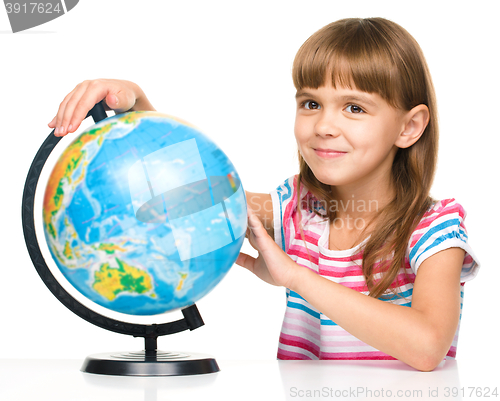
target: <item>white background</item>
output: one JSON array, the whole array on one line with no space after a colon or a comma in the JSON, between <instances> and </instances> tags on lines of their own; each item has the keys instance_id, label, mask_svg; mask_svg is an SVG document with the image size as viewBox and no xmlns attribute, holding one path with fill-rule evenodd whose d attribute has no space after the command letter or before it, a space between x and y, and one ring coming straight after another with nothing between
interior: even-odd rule
<instances>
[{"instance_id":1,"label":"white background","mask_svg":"<svg viewBox=\"0 0 500 401\"><path fill-rule=\"evenodd\" d=\"M339 18L382 16L401 24L417 39L426 55L436 88L441 128L439 165L431 195L438 199L456 198L467 211L466 225L471 245L482 266L478 277L467 284L457 358L464 364L485 363L498 357L497 288L500 277L495 238L498 223L499 121L498 41L500 34L495 1L423 1L408 3L397 1L226 1L82 0L69 14L28 31L12 34L5 11L0 7L0 103L2 130L0 166L1 220L0 358L83 358L91 353L143 349L142 340L106 331L82 320L59 303L37 275L26 250L21 223L21 201L24 182L33 157L50 131L46 125L54 116L61 100L80 80L98 78L122 78L139 83L157 110L186 119L215 140L233 161L247 190L267 193L297 171L296 148L293 135L294 91L290 72L293 58L300 45L316 30ZM197 303L206 324L197 330L159 338L160 349L210 353L220 359L275 359L285 300L285 289L270 287L236 265L216 289ZM172 313L172 321L181 315Z\"/></svg>"}]
</instances>

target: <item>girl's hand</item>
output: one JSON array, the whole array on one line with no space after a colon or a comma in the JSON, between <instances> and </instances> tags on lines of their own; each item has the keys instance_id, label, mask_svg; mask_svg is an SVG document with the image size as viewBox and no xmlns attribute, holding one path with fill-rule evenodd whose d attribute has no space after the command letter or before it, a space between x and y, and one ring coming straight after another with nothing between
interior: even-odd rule
<instances>
[{"instance_id":1,"label":"girl's hand","mask_svg":"<svg viewBox=\"0 0 500 401\"><path fill-rule=\"evenodd\" d=\"M248 208L248 222L247 237L252 247L260 253L256 259L251 256L244 253L240 253L235 263L246 268L264 281L273 285L291 288L295 279L297 274L304 268L296 264L289 256L285 254L268 234L260 221L250 208Z\"/></svg>"},{"instance_id":2,"label":"girl's hand","mask_svg":"<svg viewBox=\"0 0 500 401\"><path fill-rule=\"evenodd\" d=\"M106 110L113 110L118 113L134 110L144 110L155 111L155 110L140 87L136 84L132 82L123 80L103 79L85 81L77 85L64 99L61 103L57 114L48 125L51 128L55 128L55 136L63 136L68 133L76 131L88 112L95 104L104 99L105 107Z\"/></svg>"}]
</instances>

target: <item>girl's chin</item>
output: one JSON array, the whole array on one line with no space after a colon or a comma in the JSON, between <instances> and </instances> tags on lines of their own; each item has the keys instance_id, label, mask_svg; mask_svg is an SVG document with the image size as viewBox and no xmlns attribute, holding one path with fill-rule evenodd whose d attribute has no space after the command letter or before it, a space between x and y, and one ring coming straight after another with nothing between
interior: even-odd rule
<instances>
[{"instance_id":1,"label":"girl's chin","mask_svg":"<svg viewBox=\"0 0 500 401\"><path fill-rule=\"evenodd\" d=\"M324 185L329 186L334 186L342 184L332 176L332 174L324 173L317 173L313 171L314 174L317 180Z\"/></svg>"}]
</instances>

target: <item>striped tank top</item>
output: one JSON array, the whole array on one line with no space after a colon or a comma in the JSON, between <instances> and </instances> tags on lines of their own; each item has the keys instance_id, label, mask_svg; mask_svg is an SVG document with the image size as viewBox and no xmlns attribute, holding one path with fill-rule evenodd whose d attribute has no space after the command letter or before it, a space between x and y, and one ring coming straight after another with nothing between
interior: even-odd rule
<instances>
[{"instance_id":1,"label":"striped tank top","mask_svg":"<svg viewBox=\"0 0 500 401\"><path fill-rule=\"evenodd\" d=\"M368 241L369 237L354 248L339 251L329 249L329 232L330 226L328 220L305 208L301 207L301 217L302 235L299 228L297 205L296 175L287 180L271 193L273 205L275 241L296 263L309 268L326 278L362 293L369 294L361 268L363 252L360 248ZM286 289L287 304L279 341L278 359L329 359L358 360L395 359L356 338L312 306L296 292ZM419 266L425 259L442 250L453 247L461 247L465 252L461 276L461 309L463 304L464 282L473 279L478 272L479 264L468 243L467 232L463 222L467 213L454 198L442 200L433 204L425 214L412 234L409 241L405 261L405 269L401 268L397 278L399 296L390 294L381 296L381 300L408 307L411 306L413 285ZM445 358L455 358L460 324L459 322L453 342ZM308 198L308 205L314 205L314 196L301 185L301 201Z\"/></svg>"}]
</instances>

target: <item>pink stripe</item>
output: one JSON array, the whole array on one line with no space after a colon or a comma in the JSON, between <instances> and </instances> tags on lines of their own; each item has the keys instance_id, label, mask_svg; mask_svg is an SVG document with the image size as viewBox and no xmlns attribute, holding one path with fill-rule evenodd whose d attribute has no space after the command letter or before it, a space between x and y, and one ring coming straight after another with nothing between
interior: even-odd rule
<instances>
[{"instance_id":1,"label":"pink stripe","mask_svg":"<svg viewBox=\"0 0 500 401\"><path fill-rule=\"evenodd\" d=\"M317 263L318 265L318 253L310 250L309 248L308 252L305 247L298 246L295 244L288 249L287 254L290 255L297 256L306 260L312 259L316 265ZM308 253L309 250L309 255Z\"/></svg>"},{"instance_id":2,"label":"pink stripe","mask_svg":"<svg viewBox=\"0 0 500 401\"><path fill-rule=\"evenodd\" d=\"M451 203L452 203L456 200L453 198L449 199L447 199L439 201L434 207L431 211L427 212L424 216L428 216L434 214L439 214L445 207Z\"/></svg>"},{"instance_id":3,"label":"pink stripe","mask_svg":"<svg viewBox=\"0 0 500 401\"><path fill-rule=\"evenodd\" d=\"M278 354L277 358L280 360L312 360L309 356L295 352L288 351L280 348L278 350Z\"/></svg>"},{"instance_id":4,"label":"pink stripe","mask_svg":"<svg viewBox=\"0 0 500 401\"><path fill-rule=\"evenodd\" d=\"M368 291L368 289L366 284L367 283L363 281L359 282L345 281L340 280L338 283L348 288L355 290L359 292L364 292Z\"/></svg>"},{"instance_id":5,"label":"pink stripe","mask_svg":"<svg viewBox=\"0 0 500 401\"><path fill-rule=\"evenodd\" d=\"M296 313L290 312L293 310L289 308L287 308L285 315L285 320L287 319L291 319L295 320L300 321L309 325L310 326L318 328L320 327L320 322L307 317L311 316L309 315L304 313L304 315Z\"/></svg>"},{"instance_id":6,"label":"pink stripe","mask_svg":"<svg viewBox=\"0 0 500 401\"><path fill-rule=\"evenodd\" d=\"M296 347L301 348L310 352L317 356L319 353L319 346L308 340L295 336L285 334L281 333L279 341L282 344Z\"/></svg>"},{"instance_id":7,"label":"pink stripe","mask_svg":"<svg viewBox=\"0 0 500 401\"><path fill-rule=\"evenodd\" d=\"M302 335L312 337L317 340L320 341L321 337L320 334L317 333L304 327L299 325L295 325L290 323L284 322L282 326L282 327L287 329L290 330L295 330L299 331Z\"/></svg>"},{"instance_id":8,"label":"pink stripe","mask_svg":"<svg viewBox=\"0 0 500 401\"><path fill-rule=\"evenodd\" d=\"M312 244L317 245L317 242L320 236L320 234L311 231L305 230L303 230L303 233L304 237L302 238L302 234L297 228L297 231L293 230L293 238L298 241L295 241L302 244L304 242L301 240L306 240L307 244Z\"/></svg>"},{"instance_id":9,"label":"pink stripe","mask_svg":"<svg viewBox=\"0 0 500 401\"><path fill-rule=\"evenodd\" d=\"M408 284L413 284L415 280L415 274L411 274L399 273L393 283L391 284L391 288L400 287L401 287Z\"/></svg>"},{"instance_id":10,"label":"pink stripe","mask_svg":"<svg viewBox=\"0 0 500 401\"><path fill-rule=\"evenodd\" d=\"M332 266L323 264L319 264L319 274L330 277L340 277L359 276L363 276L362 270L356 265L350 265L345 267L339 266Z\"/></svg>"},{"instance_id":11,"label":"pink stripe","mask_svg":"<svg viewBox=\"0 0 500 401\"><path fill-rule=\"evenodd\" d=\"M295 240L305 242L309 244L313 244L317 246L320 235L310 231L304 230L304 226L299 226L298 218L298 214L294 213L292 217L293 217L294 237ZM302 232L301 230L302 227Z\"/></svg>"},{"instance_id":12,"label":"pink stripe","mask_svg":"<svg viewBox=\"0 0 500 401\"><path fill-rule=\"evenodd\" d=\"M328 277L342 278L351 277L358 277L364 281L364 277L361 269L352 266L345 268L337 268L332 266L331 269L326 269L323 265L319 265L319 274ZM391 286L391 288L400 287L409 284L413 284L416 276L412 273L410 274L402 272L397 276L395 280ZM351 285L351 283L357 283L353 281L346 281L342 283L347 286ZM329 268L331 266L326 266Z\"/></svg>"},{"instance_id":13,"label":"pink stripe","mask_svg":"<svg viewBox=\"0 0 500 401\"><path fill-rule=\"evenodd\" d=\"M312 231L308 230L304 230L302 226L302 232L300 231L300 227L297 227L296 230L295 234L294 239L299 240L304 240L308 243L312 243L316 245L317 245L317 242L321 235Z\"/></svg>"},{"instance_id":14,"label":"pink stripe","mask_svg":"<svg viewBox=\"0 0 500 401\"><path fill-rule=\"evenodd\" d=\"M362 260L362 252L359 252L354 255L346 257L332 257L324 255L321 255L322 260L324 260L334 262L350 262L358 260Z\"/></svg>"},{"instance_id":15,"label":"pink stripe","mask_svg":"<svg viewBox=\"0 0 500 401\"><path fill-rule=\"evenodd\" d=\"M437 216L432 216L437 213L436 212L432 212L432 214L427 215L427 217L424 216L417 226L414 231L418 231L423 229L429 227L433 221L434 221ZM421 233L418 235L422 235Z\"/></svg>"},{"instance_id":16,"label":"pink stripe","mask_svg":"<svg viewBox=\"0 0 500 401\"><path fill-rule=\"evenodd\" d=\"M396 358L390 356L379 351L377 352L354 352L332 353L321 353L320 359L326 360L324 359L334 360L396 360Z\"/></svg>"}]
</instances>

